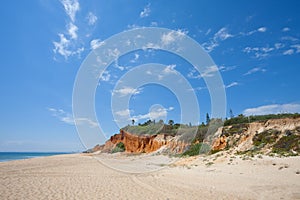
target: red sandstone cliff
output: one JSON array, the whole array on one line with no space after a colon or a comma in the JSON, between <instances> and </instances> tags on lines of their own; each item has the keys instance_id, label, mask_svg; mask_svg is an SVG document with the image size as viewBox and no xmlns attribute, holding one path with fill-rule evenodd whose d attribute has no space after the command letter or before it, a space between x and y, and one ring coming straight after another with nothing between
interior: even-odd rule
<instances>
[{"instance_id":1,"label":"red sandstone cliff","mask_svg":"<svg viewBox=\"0 0 300 200\"><path fill-rule=\"evenodd\" d=\"M153 135L147 136L146 135L140 136L129 133L122 130L120 130L120 133L112 136L111 137L105 144L105 145L100 146L96 146L93 150L94 151L109 151L113 149L117 144L121 142L124 144L126 153L127 152L136 153L149 153L157 150L164 146L168 149L169 152L178 153L182 153L186 148L189 144L183 142L178 140L178 137L174 136L175 137L162 134Z\"/></svg>"}]
</instances>

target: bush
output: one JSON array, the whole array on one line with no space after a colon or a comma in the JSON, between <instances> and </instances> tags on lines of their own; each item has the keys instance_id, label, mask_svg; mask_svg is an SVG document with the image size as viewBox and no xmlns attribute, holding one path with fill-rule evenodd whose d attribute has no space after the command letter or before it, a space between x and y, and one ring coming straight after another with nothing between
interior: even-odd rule
<instances>
[{"instance_id":1,"label":"bush","mask_svg":"<svg viewBox=\"0 0 300 200\"><path fill-rule=\"evenodd\" d=\"M277 139L280 133L279 131L270 129L271 130L267 130L263 132L255 134L253 138L253 145L258 146L262 146L262 147L267 144L271 144L275 142Z\"/></svg>"},{"instance_id":2,"label":"bush","mask_svg":"<svg viewBox=\"0 0 300 200\"><path fill-rule=\"evenodd\" d=\"M124 152L125 151L125 147L124 143L121 142L120 141L112 151L111 153Z\"/></svg>"},{"instance_id":3,"label":"bush","mask_svg":"<svg viewBox=\"0 0 300 200\"><path fill-rule=\"evenodd\" d=\"M291 150L298 153L299 155L300 151L300 136L298 135L290 135L288 136L284 136L281 138L279 140L273 147L273 153L283 154L287 154L291 153Z\"/></svg>"},{"instance_id":4,"label":"bush","mask_svg":"<svg viewBox=\"0 0 300 200\"><path fill-rule=\"evenodd\" d=\"M291 118L299 118L300 116L300 114L296 113L294 114L288 113L284 113L282 114L271 114L267 115L251 116L245 117L247 116L242 115L242 114L236 117L229 119L224 122L224 126L227 126L235 124L247 123L251 122L260 121L265 121L270 119L274 119Z\"/></svg>"},{"instance_id":5,"label":"bush","mask_svg":"<svg viewBox=\"0 0 300 200\"><path fill-rule=\"evenodd\" d=\"M203 143L199 143L195 144L192 144L189 149L182 154L182 156L194 156L205 153L209 152L210 148L211 147L207 144Z\"/></svg>"}]
</instances>

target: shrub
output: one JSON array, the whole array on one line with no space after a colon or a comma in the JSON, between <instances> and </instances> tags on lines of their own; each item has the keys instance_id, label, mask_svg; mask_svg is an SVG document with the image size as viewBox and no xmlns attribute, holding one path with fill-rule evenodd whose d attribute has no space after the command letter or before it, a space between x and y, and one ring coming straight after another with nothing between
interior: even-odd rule
<instances>
[{"instance_id":1,"label":"shrub","mask_svg":"<svg viewBox=\"0 0 300 200\"><path fill-rule=\"evenodd\" d=\"M112 151L111 153L124 152L125 151L125 147L124 143L121 142L120 141Z\"/></svg>"},{"instance_id":2,"label":"shrub","mask_svg":"<svg viewBox=\"0 0 300 200\"><path fill-rule=\"evenodd\" d=\"M209 152L210 148L211 147L207 144L203 143L199 143L195 144L192 144L189 149L182 154L182 156L194 156L205 153Z\"/></svg>"},{"instance_id":3,"label":"shrub","mask_svg":"<svg viewBox=\"0 0 300 200\"><path fill-rule=\"evenodd\" d=\"M279 140L276 144L274 144L272 152L284 155L282 154L290 154L292 150L298 153L300 153L300 136L298 135L287 135L289 136L284 136L281 138Z\"/></svg>"},{"instance_id":4,"label":"shrub","mask_svg":"<svg viewBox=\"0 0 300 200\"><path fill-rule=\"evenodd\" d=\"M261 146L263 147L264 145L274 143L278 137L280 133L279 131L270 129L271 130L267 130L263 132L255 134L253 138L253 145L257 146Z\"/></svg>"}]
</instances>

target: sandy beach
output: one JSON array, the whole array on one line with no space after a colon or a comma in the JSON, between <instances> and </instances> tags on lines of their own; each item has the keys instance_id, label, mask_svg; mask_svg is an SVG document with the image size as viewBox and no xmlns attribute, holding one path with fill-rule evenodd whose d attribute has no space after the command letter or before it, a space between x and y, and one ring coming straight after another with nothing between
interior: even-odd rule
<instances>
[{"instance_id":1,"label":"sandy beach","mask_svg":"<svg viewBox=\"0 0 300 200\"><path fill-rule=\"evenodd\" d=\"M165 156L149 155L140 155L132 156L117 154L112 156L107 154L92 155L76 154L71 154L12 161L0 163L0 199L166 199L291 199L300 199L300 157L279 158L267 157L242 158L237 156L221 155L202 156L176 159ZM140 173L123 172L140 169Z\"/></svg>"}]
</instances>

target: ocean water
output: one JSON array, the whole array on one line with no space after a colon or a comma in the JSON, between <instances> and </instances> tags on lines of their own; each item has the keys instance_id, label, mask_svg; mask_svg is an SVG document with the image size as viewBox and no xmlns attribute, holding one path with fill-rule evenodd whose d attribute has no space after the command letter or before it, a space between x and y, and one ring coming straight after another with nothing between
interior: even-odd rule
<instances>
[{"instance_id":1,"label":"ocean water","mask_svg":"<svg viewBox=\"0 0 300 200\"><path fill-rule=\"evenodd\" d=\"M70 154L66 152L0 152L0 162L2 162L14 160L27 159L37 157L42 157L55 155L66 154Z\"/></svg>"}]
</instances>

